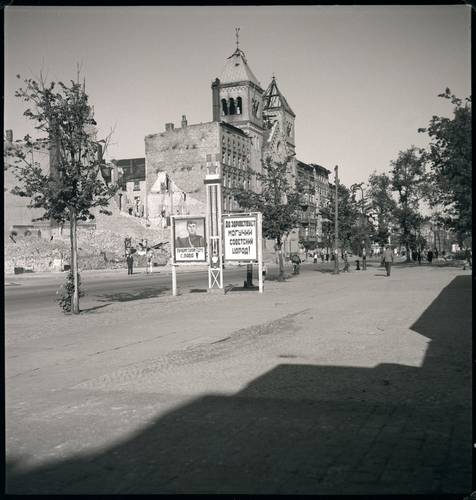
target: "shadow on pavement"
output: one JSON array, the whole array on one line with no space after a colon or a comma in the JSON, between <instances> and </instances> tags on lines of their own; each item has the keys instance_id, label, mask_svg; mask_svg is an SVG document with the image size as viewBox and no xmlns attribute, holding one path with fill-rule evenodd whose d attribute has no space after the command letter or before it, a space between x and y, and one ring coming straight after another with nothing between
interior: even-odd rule
<instances>
[{"instance_id":1,"label":"shadow on pavement","mask_svg":"<svg viewBox=\"0 0 476 500\"><path fill-rule=\"evenodd\" d=\"M109 294L103 294L96 297L99 302L127 302L136 300L147 299L157 297L161 295L165 292L170 292L170 287L155 287L153 288L142 288L136 292L121 292Z\"/></svg>"},{"instance_id":2,"label":"shadow on pavement","mask_svg":"<svg viewBox=\"0 0 476 500\"><path fill-rule=\"evenodd\" d=\"M88 308L80 309L80 313L83 314L88 314L93 313L100 309L104 308L112 304L109 302L107 303L99 306L95 306Z\"/></svg>"},{"instance_id":3,"label":"shadow on pavement","mask_svg":"<svg viewBox=\"0 0 476 500\"><path fill-rule=\"evenodd\" d=\"M7 492L17 494L40 493L99 494L181 493L322 494L423 494L452 493L461 499L471 489L471 282L469 276L455 278L410 328L429 339L427 354L421 367L384 363L371 368L299 364L280 364L254 380L238 393L230 396L211 394L200 397L158 418L150 425L101 452L68 458L23 472L15 466L14 456L7 463ZM295 356L284 352L279 358Z\"/></svg>"}]
</instances>

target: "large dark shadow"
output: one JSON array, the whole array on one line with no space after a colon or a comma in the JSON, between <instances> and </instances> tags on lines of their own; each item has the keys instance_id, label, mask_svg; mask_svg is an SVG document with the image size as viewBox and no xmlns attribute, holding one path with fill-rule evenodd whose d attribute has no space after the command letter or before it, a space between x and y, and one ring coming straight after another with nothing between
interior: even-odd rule
<instances>
[{"instance_id":1,"label":"large dark shadow","mask_svg":"<svg viewBox=\"0 0 476 500\"><path fill-rule=\"evenodd\" d=\"M19 494L37 493L102 494L176 493L327 494L427 494L451 493L453 498L462 498L471 491L471 281L469 276L455 278L440 294L410 328L430 340L422 367L386 364L370 368L300 364L281 364L254 380L241 391L231 396L210 394L199 398L160 417L147 427L100 453L71 458L42 466L28 472L20 472L12 456L7 464L7 492ZM278 355L277 363L283 363L282 358L296 358L291 352Z\"/></svg>"}]
</instances>

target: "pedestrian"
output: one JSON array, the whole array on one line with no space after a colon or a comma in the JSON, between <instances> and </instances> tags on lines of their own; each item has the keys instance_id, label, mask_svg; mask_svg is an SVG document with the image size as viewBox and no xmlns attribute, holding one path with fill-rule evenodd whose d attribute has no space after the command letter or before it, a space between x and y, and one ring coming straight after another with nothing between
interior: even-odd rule
<instances>
[{"instance_id":1,"label":"pedestrian","mask_svg":"<svg viewBox=\"0 0 476 500\"><path fill-rule=\"evenodd\" d=\"M471 249L467 248L464 253L465 257L465 260L463 270L465 270L467 265L470 268L468 269L472 269L472 254Z\"/></svg>"},{"instance_id":2,"label":"pedestrian","mask_svg":"<svg viewBox=\"0 0 476 500\"><path fill-rule=\"evenodd\" d=\"M439 254L437 249L435 249L434 252L434 257L436 261L438 258L438 256Z\"/></svg>"},{"instance_id":3,"label":"pedestrian","mask_svg":"<svg viewBox=\"0 0 476 500\"><path fill-rule=\"evenodd\" d=\"M301 261L301 259L297 253L293 253L291 257L291 261L293 265L293 274L299 274L299 270Z\"/></svg>"},{"instance_id":4,"label":"pedestrian","mask_svg":"<svg viewBox=\"0 0 476 500\"><path fill-rule=\"evenodd\" d=\"M413 262L416 262L417 260L417 252L414 248L411 252Z\"/></svg>"},{"instance_id":5,"label":"pedestrian","mask_svg":"<svg viewBox=\"0 0 476 500\"><path fill-rule=\"evenodd\" d=\"M348 255L347 251L344 251L342 256L344 264L343 272L350 272L349 269Z\"/></svg>"},{"instance_id":6,"label":"pedestrian","mask_svg":"<svg viewBox=\"0 0 476 500\"><path fill-rule=\"evenodd\" d=\"M133 273L133 256L131 252L130 251L127 255L126 260L127 261L128 275L132 275Z\"/></svg>"},{"instance_id":7,"label":"pedestrian","mask_svg":"<svg viewBox=\"0 0 476 500\"><path fill-rule=\"evenodd\" d=\"M417 250L417 260L419 265L421 265L422 256L422 252L421 250Z\"/></svg>"},{"instance_id":8,"label":"pedestrian","mask_svg":"<svg viewBox=\"0 0 476 500\"><path fill-rule=\"evenodd\" d=\"M394 256L393 258L393 253L391 248L388 244L383 255L383 259L386 270L387 277L388 276L390 276L391 270L391 266L393 262Z\"/></svg>"},{"instance_id":9,"label":"pedestrian","mask_svg":"<svg viewBox=\"0 0 476 500\"><path fill-rule=\"evenodd\" d=\"M366 251L365 246L362 250L362 270L366 270Z\"/></svg>"},{"instance_id":10,"label":"pedestrian","mask_svg":"<svg viewBox=\"0 0 476 500\"><path fill-rule=\"evenodd\" d=\"M147 261L146 272L147 274L152 273L152 251L153 250L149 249L147 251Z\"/></svg>"},{"instance_id":11,"label":"pedestrian","mask_svg":"<svg viewBox=\"0 0 476 500\"><path fill-rule=\"evenodd\" d=\"M433 257L433 251L430 249L427 253L427 259L430 264L432 263Z\"/></svg>"},{"instance_id":12,"label":"pedestrian","mask_svg":"<svg viewBox=\"0 0 476 500\"><path fill-rule=\"evenodd\" d=\"M322 264L323 262L324 264L325 257L324 252L321 250L320 255Z\"/></svg>"},{"instance_id":13,"label":"pedestrian","mask_svg":"<svg viewBox=\"0 0 476 500\"><path fill-rule=\"evenodd\" d=\"M327 263L329 260L329 253L330 252L326 251L326 254L325 257Z\"/></svg>"},{"instance_id":14,"label":"pedestrian","mask_svg":"<svg viewBox=\"0 0 476 500\"><path fill-rule=\"evenodd\" d=\"M317 264L318 256L317 249L315 252L314 250L313 259L314 264Z\"/></svg>"}]
</instances>

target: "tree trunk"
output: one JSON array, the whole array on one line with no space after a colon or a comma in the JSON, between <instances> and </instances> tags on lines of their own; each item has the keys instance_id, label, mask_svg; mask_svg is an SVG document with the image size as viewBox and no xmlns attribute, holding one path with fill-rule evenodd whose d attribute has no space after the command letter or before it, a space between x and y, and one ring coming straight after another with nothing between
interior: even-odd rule
<instances>
[{"instance_id":1,"label":"tree trunk","mask_svg":"<svg viewBox=\"0 0 476 500\"><path fill-rule=\"evenodd\" d=\"M406 254L406 262L411 262L410 248L408 242L405 244Z\"/></svg>"},{"instance_id":2,"label":"tree trunk","mask_svg":"<svg viewBox=\"0 0 476 500\"><path fill-rule=\"evenodd\" d=\"M71 271L73 274L74 286L74 290L71 307L72 314L79 314L79 294L78 271L77 244L77 223L76 214L73 212L70 217L70 229L71 251Z\"/></svg>"}]
</instances>

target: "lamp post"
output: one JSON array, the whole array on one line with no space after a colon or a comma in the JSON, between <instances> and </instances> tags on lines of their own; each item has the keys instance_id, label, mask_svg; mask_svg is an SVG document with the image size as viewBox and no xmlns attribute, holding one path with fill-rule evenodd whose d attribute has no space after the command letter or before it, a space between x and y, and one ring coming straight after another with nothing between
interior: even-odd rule
<instances>
[{"instance_id":1,"label":"lamp post","mask_svg":"<svg viewBox=\"0 0 476 500\"><path fill-rule=\"evenodd\" d=\"M334 170L335 172L335 230L334 251L334 274L339 274L338 251L338 166L336 165Z\"/></svg>"},{"instance_id":2,"label":"lamp post","mask_svg":"<svg viewBox=\"0 0 476 500\"><path fill-rule=\"evenodd\" d=\"M366 244L366 228L365 215L364 192L363 187L364 183L362 181L361 183L352 185L351 188L354 191L358 189L360 189L361 193L361 219L362 239L362 243L361 247L362 255Z\"/></svg>"}]
</instances>

